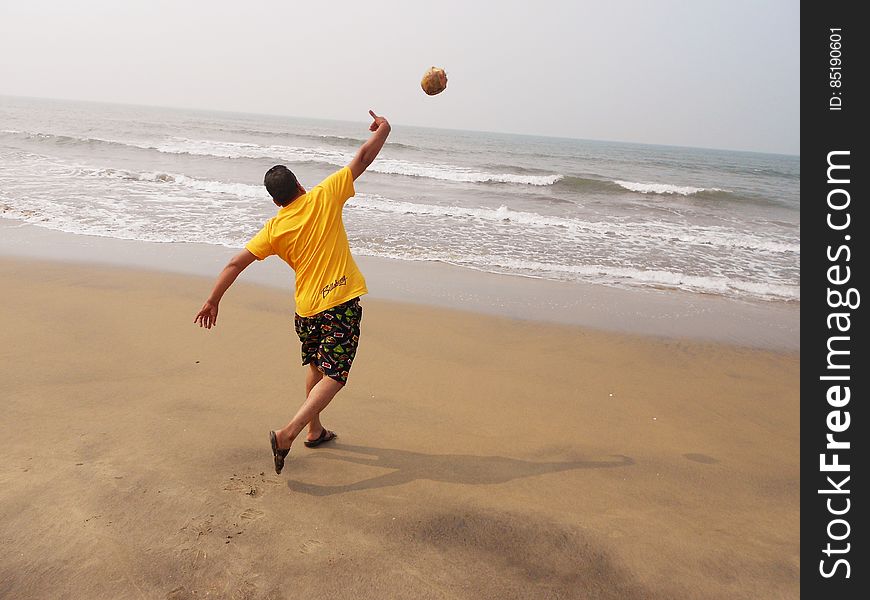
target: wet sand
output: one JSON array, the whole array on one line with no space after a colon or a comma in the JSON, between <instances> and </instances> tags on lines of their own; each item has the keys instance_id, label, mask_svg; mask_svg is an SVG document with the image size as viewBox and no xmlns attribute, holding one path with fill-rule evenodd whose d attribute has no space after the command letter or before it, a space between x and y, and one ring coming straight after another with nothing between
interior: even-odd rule
<instances>
[{"instance_id":1,"label":"wet sand","mask_svg":"<svg viewBox=\"0 0 870 600\"><path fill-rule=\"evenodd\" d=\"M553 281L519 276L488 273L430 261L407 261L357 255L357 261L367 280L370 299L386 300L552 323L578 325L588 329L662 337L677 337L781 351L797 351L800 347L800 302L752 302L670 289L619 288L590 283ZM173 243L154 243L66 233L0 218L0 257L92 263L201 276L213 278L238 249L205 244ZM260 284L284 291L293 287L293 274L280 259L270 258L247 270L241 280Z\"/></svg>"}]
</instances>

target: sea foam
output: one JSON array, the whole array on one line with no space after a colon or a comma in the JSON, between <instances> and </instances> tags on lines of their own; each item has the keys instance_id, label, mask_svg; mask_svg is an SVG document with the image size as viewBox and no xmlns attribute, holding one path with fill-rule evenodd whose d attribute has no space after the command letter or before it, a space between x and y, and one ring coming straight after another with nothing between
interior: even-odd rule
<instances>
[{"instance_id":1,"label":"sea foam","mask_svg":"<svg viewBox=\"0 0 870 600\"><path fill-rule=\"evenodd\" d=\"M613 182L630 191L646 194L663 194L661 195L673 194L685 196L696 194L703 192L718 192L727 191L717 188L708 188L687 186L683 186L661 183L642 183L617 180Z\"/></svg>"},{"instance_id":2,"label":"sea foam","mask_svg":"<svg viewBox=\"0 0 870 600\"><path fill-rule=\"evenodd\" d=\"M497 208L438 205L395 200L376 194L359 193L347 203L351 209L452 219L462 221L472 219L497 224L531 227L540 229L559 228L575 234L617 239L657 239L664 243L676 243L727 248L741 248L772 253L800 253L799 240L794 241L771 239L725 227L699 226L693 227L653 220L642 222L599 221L546 215L511 209L503 205ZM72 173L85 177L105 177L157 183L171 183L195 190L232 195L242 198L269 199L263 186L196 179L185 175L159 172L137 172L120 169L98 169L79 167Z\"/></svg>"}]
</instances>

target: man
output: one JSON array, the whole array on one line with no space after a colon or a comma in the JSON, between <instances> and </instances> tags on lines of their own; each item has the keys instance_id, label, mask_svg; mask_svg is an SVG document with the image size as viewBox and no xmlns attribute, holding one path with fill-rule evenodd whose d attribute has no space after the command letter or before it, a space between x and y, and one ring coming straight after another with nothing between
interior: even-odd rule
<instances>
[{"instance_id":1,"label":"man","mask_svg":"<svg viewBox=\"0 0 870 600\"><path fill-rule=\"evenodd\" d=\"M273 167L265 174L264 183L279 211L246 245L244 250L232 258L220 274L211 294L193 321L208 329L216 325L219 301L241 272L254 261L276 254L296 272L296 305L295 328L302 345L302 365L308 365L306 376L306 399L295 415L285 427L269 432L276 473L280 473L293 442L307 425L306 446L313 447L336 438L336 434L326 429L321 422L319 415L346 383L359 340L362 311L358 298L367 292L365 281L351 255L342 219L343 205L355 193L353 183L374 160L382 148L391 130L386 119L369 110L373 120L369 130L373 132L348 165L330 176L309 191L305 190L291 171L281 164Z\"/></svg>"}]
</instances>

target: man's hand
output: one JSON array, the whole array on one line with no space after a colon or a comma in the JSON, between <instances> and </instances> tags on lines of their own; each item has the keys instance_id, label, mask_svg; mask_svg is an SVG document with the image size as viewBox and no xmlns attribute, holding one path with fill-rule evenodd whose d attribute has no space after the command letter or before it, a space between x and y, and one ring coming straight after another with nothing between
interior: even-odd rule
<instances>
[{"instance_id":1,"label":"man's hand","mask_svg":"<svg viewBox=\"0 0 870 600\"><path fill-rule=\"evenodd\" d=\"M384 117L376 115L371 109L369 113L374 120L369 128L373 133L371 137L360 148L356 155L348 165L351 171L354 181L358 178L374 160L384 145L391 130L390 124Z\"/></svg>"},{"instance_id":2,"label":"man's hand","mask_svg":"<svg viewBox=\"0 0 870 600\"><path fill-rule=\"evenodd\" d=\"M372 110L369 110L369 113L374 120L370 127L370 131L374 132L378 130L381 125L387 125L389 128L389 124L385 117L376 115Z\"/></svg>"},{"instance_id":3,"label":"man's hand","mask_svg":"<svg viewBox=\"0 0 870 600\"><path fill-rule=\"evenodd\" d=\"M201 309L194 319L194 323L199 323L200 327L204 327L209 329L213 326L216 326L218 311L218 305L210 301L206 301Z\"/></svg>"}]
</instances>

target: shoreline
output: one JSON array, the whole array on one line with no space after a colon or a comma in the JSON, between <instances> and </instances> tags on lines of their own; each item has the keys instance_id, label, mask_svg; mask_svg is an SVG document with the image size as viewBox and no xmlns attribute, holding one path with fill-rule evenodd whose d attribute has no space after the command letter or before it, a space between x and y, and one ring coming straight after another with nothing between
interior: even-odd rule
<instances>
[{"instance_id":1,"label":"shoreline","mask_svg":"<svg viewBox=\"0 0 870 600\"><path fill-rule=\"evenodd\" d=\"M800 304L761 303L669 290L617 288L598 284L555 281L472 270L441 263L408 261L364 256L354 256L367 281L370 299L394 301L536 322L564 324L588 329L662 338L695 340L790 352L800 350ZM62 232L0 217L0 257L55 262L93 264L203 277L213 280L236 249L200 244L145 242ZM239 280L285 291L292 306L293 271L279 259L273 257L249 266Z\"/></svg>"}]
</instances>

